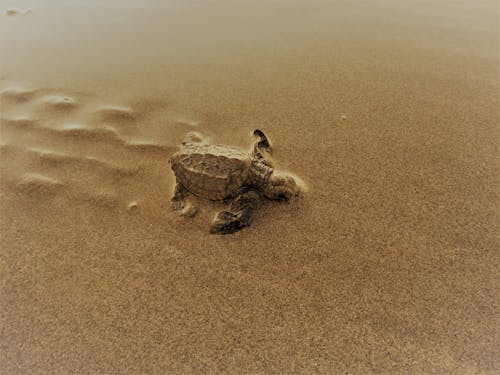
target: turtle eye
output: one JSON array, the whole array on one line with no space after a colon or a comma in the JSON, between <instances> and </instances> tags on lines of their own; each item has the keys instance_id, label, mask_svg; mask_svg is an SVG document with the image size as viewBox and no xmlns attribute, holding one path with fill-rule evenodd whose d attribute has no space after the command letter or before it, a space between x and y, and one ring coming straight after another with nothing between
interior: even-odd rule
<instances>
[{"instance_id":1,"label":"turtle eye","mask_svg":"<svg viewBox=\"0 0 500 375\"><path fill-rule=\"evenodd\" d=\"M288 200L289 198L288 194L282 193L281 193L277 195L276 199L282 201Z\"/></svg>"}]
</instances>

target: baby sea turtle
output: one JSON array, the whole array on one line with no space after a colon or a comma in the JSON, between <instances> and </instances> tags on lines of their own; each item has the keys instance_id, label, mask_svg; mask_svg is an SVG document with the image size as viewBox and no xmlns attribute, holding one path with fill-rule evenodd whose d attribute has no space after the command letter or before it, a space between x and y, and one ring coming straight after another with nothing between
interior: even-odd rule
<instances>
[{"instance_id":1,"label":"baby sea turtle","mask_svg":"<svg viewBox=\"0 0 500 375\"><path fill-rule=\"evenodd\" d=\"M253 220L255 212L263 205L263 197L274 200L287 200L299 194L300 190L295 180L292 176L275 172L271 162L265 159L264 155L271 152L271 147L267 138L261 130L255 130L253 134L259 138L255 143L252 152L246 152L240 149L230 146L206 143L197 133L189 133L182 145L181 150L170 157L171 166L176 176L176 182L174 194L171 200L172 208L179 211L184 216L193 216L197 210L192 204L186 201L186 197L190 193L202 198L216 201L221 200L231 200L228 210L218 213L211 225L210 233L226 234L233 233L251 224Z\"/></svg>"}]
</instances>

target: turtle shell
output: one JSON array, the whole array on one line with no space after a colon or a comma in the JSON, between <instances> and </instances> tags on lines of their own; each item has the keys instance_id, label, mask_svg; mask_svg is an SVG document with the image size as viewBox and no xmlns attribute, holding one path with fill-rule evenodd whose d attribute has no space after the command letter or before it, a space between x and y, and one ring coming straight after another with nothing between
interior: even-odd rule
<instances>
[{"instance_id":1,"label":"turtle shell","mask_svg":"<svg viewBox=\"0 0 500 375\"><path fill-rule=\"evenodd\" d=\"M230 196L238 189L242 186L247 183L251 159L250 155L239 149L230 146L190 143L186 143L182 149L171 157L171 162L172 168L177 178L177 182L181 184L192 193L203 198L214 200L221 200Z\"/></svg>"}]
</instances>

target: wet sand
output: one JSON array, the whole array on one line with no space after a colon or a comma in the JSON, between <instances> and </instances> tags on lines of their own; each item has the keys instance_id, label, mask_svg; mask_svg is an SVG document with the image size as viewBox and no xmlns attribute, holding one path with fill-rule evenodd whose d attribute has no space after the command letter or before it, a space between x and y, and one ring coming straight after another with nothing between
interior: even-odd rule
<instances>
[{"instance_id":1,"label":"wet sand","mask_svg":"<svg viewBox=\"0 0 500 375\"><path fill-rule=\"evenodd\" d=\"M416 1L374 0L356 4L346 1L194 2L19 1L0 4L1 69L0 74L0 245L0 372L7 374L223 374L448 373L453 374L498 373L500 369L499 268L499 52L497 3L493 1ZM289 202L267 202L252 226L232 236L209 235L209 221L224 204L199 201L202 211L193 219L180 218L168 208L174 180L167 161L188 131L199 131L220 143L249 148L255 127L264 130L273 143L276 165L301 177L309 188L300 200Z\"/></svg>"}]
</instances>

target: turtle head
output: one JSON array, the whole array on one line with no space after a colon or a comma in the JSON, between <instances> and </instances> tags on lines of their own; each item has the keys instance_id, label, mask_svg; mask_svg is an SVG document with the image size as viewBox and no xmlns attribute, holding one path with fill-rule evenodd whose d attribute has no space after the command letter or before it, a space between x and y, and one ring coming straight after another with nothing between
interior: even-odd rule
<instances>
[{"instance_id":1,"label":"turtle head","mask_svg":"<svg viewBox=\"0 0 500 375\"><path fill-rule=\"evenodd\" d=\"M259 189L268 199L277 200L288 200L293 197L299 195L301 191L294 177L289 174L276 172L271 165L269 165L265 159L254 159L252 163L251 174L251 183Z\"/></svg>"},{"instance_id":2,"label":"turtle head","mask_svg":"<svg viewBox=\"0 0 500 375\"><path fill-rule=\"evenodd\" d=\"M252 179L254 184L259 187L262 192L268 199L279 200L288 200L293 197L299 195L301 190L298 185L296 180L292 175L284 173L279 173L275 172L271 156L272 148L268 139L262 130L256 129L253 133L254 136L258 137L258 141L254 145L253 151L252 172Z\"/></svg>"},{"instance_id":3,"label":"turtle head","mask_svg":"<svg viewBox=\"0 0 500 375\"><path fill-rule=\"evenodd\" d=\"M288 200L300 194L300 189L294 177L288 174L282 173L278 173L272 172L269 176L266 182L262 187L262 191L267 198L275 200Z\"/></svg>"}]
</instances>

